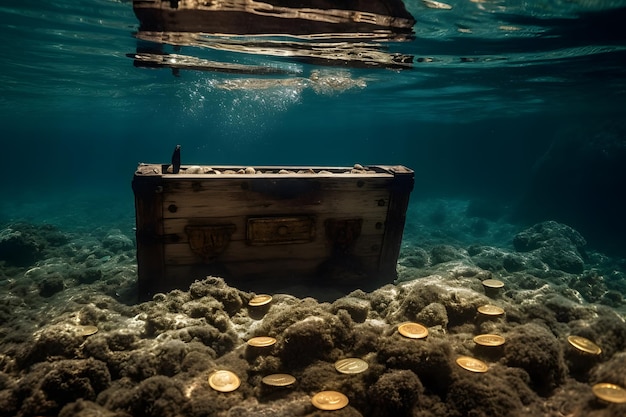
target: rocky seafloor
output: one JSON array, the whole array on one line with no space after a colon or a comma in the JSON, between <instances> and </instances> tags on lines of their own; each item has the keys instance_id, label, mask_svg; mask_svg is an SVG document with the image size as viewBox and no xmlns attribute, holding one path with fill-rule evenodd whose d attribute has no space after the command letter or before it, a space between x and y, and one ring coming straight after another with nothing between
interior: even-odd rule
<instances>
[{"instance_id":1,"label":"rocky seafloor","mask_svg":"<svg viewBox=\"0 0 626 417\"><path fill-rule=\"evenodd\" d=\"M136 266L132 231L100 230L93 233L69 233L53 226L14 222L0 226L0 416L81 416L85 417L168 416L361 416L626 416L626 404L611 404L595 397L590 387L603 381L626 387L626 261L588 249L583 236L566 225L548 221L525 227L505 224L468 206L456 207L444 202L409 215L396 282L369 292L359 290L329 299L324 288L308 287L309 296L288 291L274 293L272 302L263 312L248 305L255 293L235 288L220 277L200 277L191 287L156 295L152 301L136 304ZM348 396L349 406L336 411L318 411L310 401L315 392L336 390ZM230 370L241 379L241 387L225 394L209 387L208 376L217 369ZM364 373L348 375L337 372L333 362L346 357L359 357L370 365ZM417 340L400 336L397 326L410 320L428 326L429 337ZM582 336L602 347L600 355L582 354L566 341L568 335ZM455 364L458 356L471 356L489 364L487 373L472 373ZM290 373L297 381L289 387L270 387L261 382L265 374ZM507 341L499 348L484 348L473 343L473 336L486 333L502 335ZM248 346L245 342L256 335L276 338L276 345L261 349ZM490 317L477 313L478 306L492 303L506 310L504 316ZM499 279L506 285L498 292L486 294L482 280Z\"/></svg>"}]
</instances>

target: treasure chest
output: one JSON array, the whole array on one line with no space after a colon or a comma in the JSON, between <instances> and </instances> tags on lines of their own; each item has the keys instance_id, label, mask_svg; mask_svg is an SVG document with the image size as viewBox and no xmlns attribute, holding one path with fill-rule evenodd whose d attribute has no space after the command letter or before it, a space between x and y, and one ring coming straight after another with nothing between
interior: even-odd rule
<instances>
[{"instance_id":1,"label":"treasure chest","mask_svg":"<svg viewBox=\"0 0 626 417\"><path fill-rule=\"evenodd\" d=\"M171 166L158 164L140 164L135 172L132 184L135 197L138 274L138 287L141 300L149 299L156 293L178 288L185 289L195 280L208 275L221 276L244 289L255 290L251 283L300 285L308 283L331 285L348 289L368 289L392 282L397 277L396 264L400 249L407 207L414 182L414 172L404 166L292 167L181 166L173 174Z\"/></svg>"}]
</instances>

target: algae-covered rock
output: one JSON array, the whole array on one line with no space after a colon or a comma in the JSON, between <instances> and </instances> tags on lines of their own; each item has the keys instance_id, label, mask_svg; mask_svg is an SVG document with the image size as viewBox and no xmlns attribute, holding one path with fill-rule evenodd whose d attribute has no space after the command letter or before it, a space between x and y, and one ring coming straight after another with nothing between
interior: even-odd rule
<instances>
[{"instance_id":1,"label":"algae-covered rock","mask_svg":"<svg viewBox=\"0 0 626 417\"><path fill-rule=\"evenodd\" d=\"M334 302L332 305L332 312L335 313L341 309L345 310L349 313L351 317L355 322L360 323L364 322L367 318L370 310L370 304L368 300L363 299L355 297L342 297Z\"/></svg>"},{"instance_id":2,"label":"algae-covered rock","mask_svg":"<svg viewBox=\"0 0 626 417\"><path fill-rule=\"evenodd\" d=\"M94 402L81 399L78 400L65 406L59 413L58 417L92 417L96 416L101 417L125 417L129 414L110 411L104 407Z\"/></svg>"},{"instance_id":3,"label":"algae-covered rock","mask_svg":"<svg viewBox=\"0 0 626 417\"><path fill-rule=\"evenodd\" d=\"M576 231L569 226L552 221L547 221L535 225L517 234L513 240L513 245L518 252L531 252L542 261L552 268L564 271L570 273L581 273L584 269L584 247L586 243L585 239Z\"/></svg>"},{"instance_id":4,"label":"algae-covered rock","mask_svg":"<svg viewBox=\"0 0 626 417\"><path fill-rule=\"evenodd\" d=\"M569 282L569 287L578 291L588 302L598 302L608 290L603 276L597 270L590 270L578 275L572 277Z\"/></svg>"},{"instance_id":5,"label":"algae-covered rock","mask_svg":"<svg viewBox=\"0 0 626 417\"><path fill-rule=\"evenodd\" d=\"M438 394L445 394L452 380L452 370L451 366L453 353L452 345L447 341L430 338L418 343L414 340L394 334L381 342L377 356L378 362L391 369L400 369L413 371L425 387Z\"/></svg>"},{"instance_id":6,"label":"algae-covered rock","mask_svg":"<svg viewBox=\"0 0 626 417\"><path fill-rule=\"evenodd\" d=\"M242 293L238 290L228 286L222 278L214 277L207 277L205 280L194 282L190 287L189 292L192 298L199 299L203 297L210 296L222 303L226 312L232 315L239 311L243 305Z\"/></svg>"},{"instance_id":7,"label":"algae-covered rock","mask_svg":"<svg viewBox=\"0 0 626 417\"><path fill-rule=\"evenodd\" d=\"M422 248L416 247L407 250L403 250L401 253L401 258L399 261L400 264L404 266L416 268L420 268L426 266L430 263L430 255L427 251Z\"/></svg>"},{"instance_id":8,"label":"algae-covered rock","mask_svg":"<svg viewBox=\"0 0 626 417\"><path fill-rule=\"evenodd\" d=\"M27 266L32 264L42 256L42 249L39 243L30 236L18 230L8 228L0 231L0 260L3 260L9 264L19 266Z\"/></svg>"},{"instance_id":9,"label":"algae-covered rock","mask_svg":"<svg viewBox=\"0 0 626 417\"><path fill-rule=\"evenodd\" d=\"M86 359L84 360L67 360L55 362L54 366L44 377L41 382L41 390L45 393L46 397L56 402L59 408L80 398L86 400L95 400L98 393L107 388L111 382L111 378L108 369L104 363L93 359Z\"/></svg>"},{"instance_id":10,"label":"algae-covered rock","mask_svg":"<svg viewBox=\"0 0 626 417\"><path fill-rule=\"evenodd\" d=\"M492 416L514 416L518 415L517 410L522 409L522 403L514 391L501 380L488 372L483 375L477 375L459 372L451 386L448 394L449 402L453 408L461 415Z\"/></svg>"},{"instance_id":11,"label":"algae-covered rock","mask_svg":"<svg viewBox=\"0 0 626 417\"><path fill-rule=\"evenodd\" d=\"M0 415L17 415L21 416L42 415L57 415L64 406L80 399L94 401L99 393L108 388L111 382L111 377L105 364L93 359L68 359L52 362L39 363L32 367L29 374L12 387L12 397L19 401L15 404L11 405L4 403Z\"/></svg>"},{"instance_id":12,"label":"algae-covered rock","mask_svg":"<svg viewBox=\"0 0 626 417\"><path fill-rule=\"evenodd\" d=\"M424 389L419 379L414 372L407 370L392 370L385 373L369 388L368 392L373 409L372 416L407 416L411 415L411 411L414 407L423 393Z\"/></svg>"},{"instance_id":13,"label":"algae-covered rock","mask_svg":"<svg viewBox=\"0 0 626 417\"><path fill-rule=\"evenodd\" d=\"M595 383L606 382L619 385L619 386L626 387L626 372L623 371L626 369L626 352L621 352L616 354L607 361L599 365L591 371L590 382Z\"/></svg>"},{"instance_id":14,"label":"algae-covered rock","mask_svg":"<svg viewBox=\"0 0 626 417\"><path fill-rule=\"evenodd\" d=\"M72 358L76 356L77 350L84 340L82 336L76 332L73 327L61 324L49 326L37 332L23 348L17 352L16 359L20 366L27 367L38 362L41 362L52 359L65 358Z\"/></svg>"},{"instance_id":15,"label":"algae-covered rock","mask_svg":"<svg viewBox=\"0 0 626 417\"><path fill-rule=\"evenodd\" d=\"M129 237L122 233L122 231L118 229L113 229L107 234L103 240L102 245L105 249L115 253L134 249L135 245L133 241Z\"/></svg>"},{"instance_id":16,"label":"algae-covered rock","mask_svg":"<svg viewBox=\"0 0 626 417\"><path fill-rule=\"evenodd\" d=\"M444 329L447 328L448 322L448 317L446 309L444 305L440 303L435 302L428 305L421 310L416 316L416 321L428 327L440 326Z\"/></svg>"},{"instance_id":17,"label":"algae-covered rock","mask_svg":"<svg viewBox=\"0 0 626 417\"><path fill-rule=\"evenodd\" d=\"M33 264L38 260L43 259L49 251L68 242L69 238L54 226L50 225L33 225L25 223L15 223L0 231L0 261L3 260L10 265L21 266L28 266Z\"/></svg>"},{"instance_id":18,"label":"algae-covered rock","mask_svg":"<svg viewBox=\"0 0 626 417\"><path fill-rule=\"evenodd\" d=\"M586 244L585 240L576 230L566 225L553 221L546 221L535 225L519 233L514 237L513 242L515 249L520 252L526 252L549 245L555 239L562 239L569 245L579 248L583 248Z\"/></svg>"},{"instance_id":19,"label":"algae-covered rock","mask_svg":"<svg viewBox=\"0 0 626 417\"><path fill-rule=\"evenodd\" d=\"M181 411L186 404L187 400L184 394L184 388L181 382L177 380L163 376L154 376L143 381L133 388L129 390L117 390L116 395L108 397L105 405L109 410L124 411L128 412L133 416L156 417L182 415Z\"/></svg>"},{"instance_id":20,"label":"algae-covered rock","mask_svg":"<svg viewBox=\"0 0 626 417\"><path fill-rule=\"evenodd\" d=\"M287 366L291 367L300 367L305 366L317 359L328 359L331 352L334 347L334 341L332 335L333 330L327 322L315 316L310 316L289 326L282 335L284 340L278 346L279 351L278 355Z\"/></svg>"},{"instance_id":21,"label":"algae-covered rock","mask_svg":"<svg viewBox=\"0 0 626 417\"><path fill-rule=\"evenodd\" d=\"M563 382L566 373L566 369L561 346L553 334L544 327L533 323L516 326L508 335L507 340L504 346L504 362L507 366L523 368L528 374L535 389L542 394L548 394Z\"/></svg>"},{"instance_id":22,"label":"algae-covered rock","mask_svg":"<svg viewBox=\"0 0 626 417\"><path fill-rule=\"evenodd\" d=\"M463 259L467 256L463 251L451 245L437 245L431 249L430 254L430 259L433 265L447 262L455 260Z\"/></svg>"}]
</instances>

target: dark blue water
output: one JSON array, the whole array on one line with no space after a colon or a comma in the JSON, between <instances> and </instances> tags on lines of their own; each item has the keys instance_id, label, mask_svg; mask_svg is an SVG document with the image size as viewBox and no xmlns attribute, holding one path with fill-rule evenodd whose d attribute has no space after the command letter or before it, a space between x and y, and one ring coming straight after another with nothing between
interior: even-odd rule
<instances>
[{"instance_id":1,"label":"dark blue water","mask_svg":"<svg viewBox=\"0 0 626 417\"><path fill-rule=\"evenodd\" d=\"M621 214L626 174L626 69L626 1L533 1L449 0L450 10L433 8L423 1L407 0L406 7L416 20L413 41L382 43L381 49L415 57L409 69L363 68L306 62L288 57L242 54L195 46L165 47L167 51L208 59L283 69L286 75L230 74L212 71L150 69L133 66L132 55L147 44L135 36L139 26L130 1L84 0L59 0L55 2L4 0L0 8L0 100L1 144L0 223L22 220L95 228L112 224L132 227L134 213L130 180L138 162L166 163L175 144L183 144L183 163L254 165L303 165L404 164L416 170L415 202L430 198L462 198L504 208L494 216L506 216L522 224L551 218L571 224L599 245L618 249L626 224Z\"/></svg>"}]
</instances>

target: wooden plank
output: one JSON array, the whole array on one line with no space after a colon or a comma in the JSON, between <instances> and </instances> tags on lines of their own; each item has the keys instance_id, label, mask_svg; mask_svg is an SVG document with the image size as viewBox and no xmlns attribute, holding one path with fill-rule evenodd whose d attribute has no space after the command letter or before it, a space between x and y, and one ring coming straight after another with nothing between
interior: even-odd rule
<instances>
[{"instance_id":1,"label":"wooden plank","mask_svg":"<svg viewBox=\"0 0 626 417\"><path fill-rule=\"evenodd\" d=\"M194 193L209 191L213 191L221 193L235 191L263 192L270 193L273 189L284 188L291 188L300 189L302 193L313 191L331 191L335 190L364 192L379 190L388 190L389 186L393 183L394 177L387 174L337 174L327 175L319 174L297 175L290 174L286 175L280 174L249 174L195 175L171 174L162 176L166 180L164 187L165 194Z\"/></svg>"},{"instance_id":2,"label":"wooden plank","mask_svg":"<svg viewBox=\"0 0 626 417\"><path fill-rule=\"evenodd\" d=\"M313 242L288 245L276 245L252 246L243 241L231 241L223 252L215 260L225 264L233 262L249 261L260 263L277 260L307 260L316 259L321 260L326 259L332 255L333 245L325 239L321 238ZM189 245L185 243L171 243L164 246L164 260L167 265L177 265L202 263L203 259L192 251ZM379 256L383 235L360 236L357 240L351 253L358 257Z\"/></svg>"},{"instance_id":3,"label":"wooden plank","mask_svg":"<svg viewBox=\"0 0 626 417\"><path fill-rule=\"evenodd\" d=\"M188 243L188 237L185 228L188 225L224 225L231 224L235 225L235 230L231 236L231 241L245 241L246 237L247 217L241 216L227 216L229 217L204 218L203 217L190 219L184 218L176 218L164 219L163 224L163 236L167 237L166 242L174 241L178 243ZM382 236L384 232L384 224L386 217L386 211L374 217L372 216L363 219L361 231L361 235L369 235ZM316 234L319 238L323 238L325 231L325 226L324 222L328 217L318 216L315 225ZM345 218L354 218L359 216L345 216ZM342 217L332 217L336 219Z\"/></svg>"},{"instance_id":4,"label":"wooden plank","mask_svg":"<svg viewBox=\"0 0 626 417\"><path fill-rule=\"evenodd\" d=\"M153 286L165 285L166 278L164 268L165 257L163 245L160 238L163 234L162 193L159 192L162 182L160 178L154 177L149 179L143 178L139 181L134 180L132 184L135 196L137 253L138 271L138 297L140 301L150 300L154 294Z\"/></svg>"},{"instance_id":5,"label":"wooden plank","mask_svg":"<svg viewBox=\"0 0 626 417\"><path fill-rule=\"evenodd\" d=\"M358 288L368 291L372 291L382 285L394 282L392 277L372 274L364 276L350 269L345 275L327 275L317 259L309 261L302 261L286 264L289 268L284 267L282 263L278 264L269 263L260 267L254 262L241 262L233 263L222 269L204 265L166 265L165 275L170 278L164 286L157 290L163 292L176 288L188 288L190 284L209 275L224 277L228 284L236 287L244 291L251 291L269 293L284 292L287 288L305 286L317 286L322 290L349 292ZM375 272L378 257L366 259L363 263L364 268Z\"/></svg>"},{"instance_id":6,"label":"wooden plank","mask_svg":"<svg viewBox=\"0 0 626 417\"><path fill-rule=\"evenodd\" d=\"M215 273L220 274L225 277L269 279L283 277L292 277L293 281L297 283L304 279L317 276L321 278L335 279L331 276L324 276L324 259L299 259L297 260L285 260L269 261L262 263L255 261L244 260L217 265L211 264L167 264L166 269L166 275L174 283L184 280L193 281ZM377 268L379 258L375 256L358 259L363 271L374 273ZM179 272L173 275L174 270Z\"/></svg>"},{"instance_id":7,"label":"wooden plank","mask_svg":"<svg viewBox=\"0 0 626 417\"><path fill-rule=\"evenodd\" d=\"M326 213L336 216L344 216L357 215L361 217L374 217L387 211L389 193L382 190L376 193L346 192L327 192L322 195L304 199L277 200L272 198L239 193L214 193L182 195L175 199L172 195L166 194L163 200L163 218L225 217L230 216L296 214L317 214Z\"/></svg>"},{"instance_id":8,"label":"wooden plank","mask_svg":"<svg viewBox=\"0 0 626 417\"><path fill-rule=\"evenodd\" d=\"M394 183L390 188L389 208L385 225L385 233L381 250L380 265L380 274L397 276L397 260L400 252L410 194L414 186L414 172L404 167L397 167L395 173L395 179Z\"/></svg>"}]
</instances>

